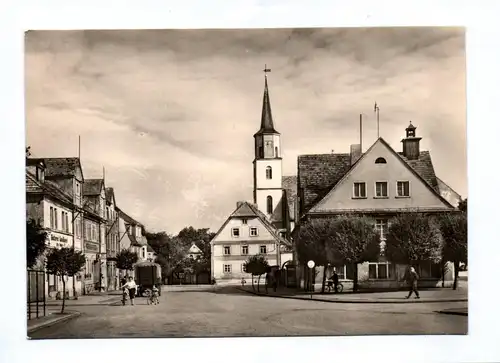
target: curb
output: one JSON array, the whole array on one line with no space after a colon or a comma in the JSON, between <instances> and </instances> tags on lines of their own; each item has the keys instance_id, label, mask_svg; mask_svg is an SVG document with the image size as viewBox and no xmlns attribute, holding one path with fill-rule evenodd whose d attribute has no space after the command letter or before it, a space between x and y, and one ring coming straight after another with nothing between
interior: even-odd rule
<instances>
[{"instance_id":1,"label":"curb","mask_svg":"<svg viewBox=\"0 0 500 363\"><path fill-rule=\"evenodd\" d=\"M440 314L451 315L460 316L464 316L468 317L468 312L449 311L448 311L438 311L436 312Z\"/></svg>"},{"instance_id":2,"label":"curb","mask_svg":"<svg viewBox=\"0 0 500 363\"><path fill-rule=\"evenodd\" d=\"M28 334L57 324L64 322L77 317L81 315L81 313L79 312L74 311L66 315L65 315L57 319L43 323L33 326L32 327L27 329Z\"/></svg>"},{"instance_id":3,"label":"curb","mask_svg":"<svg viewBox=\"0 0 500 363\"><path fill-rule=\"evenodd\" d=\"M418 299L408 300L364 300L332 299L312 298L291 296L277 295L268 295L256 292L244 290L237 287L238 290L254 295L267 297L274 298L279 298L299 300L306 301L316 301L332 303L340 303L363 304L402 304L429 303L452 302L466 302L469 300L467 298L455 299L445 299L437 300L439 299L425 300ZM448 312L449 315L453 313Z\"/></svg>"}]
</instances>

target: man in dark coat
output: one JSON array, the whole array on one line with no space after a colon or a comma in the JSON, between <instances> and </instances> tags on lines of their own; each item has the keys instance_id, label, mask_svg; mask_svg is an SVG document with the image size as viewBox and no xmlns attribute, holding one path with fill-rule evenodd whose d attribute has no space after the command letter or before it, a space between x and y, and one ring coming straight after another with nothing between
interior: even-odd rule
<instances>
[{"instance_id":1,"label":"man in dark coat","mask_svg":"<svg viewBox=\"0 0 500 363\"><path fill-rule=\"evenodd\" d=\"M419 277L414 268L415 267L410 267L410 270L408 274L407 279L409 286L409 293L407 297L406 297L408 300L414 291L416 296L415 299L420 299L418 289L418 279Z\"/></svg>"},{"instance_id":2,"label":"man in dark coat","mask_svg":"<svg viewBox=\"0 0 500 363\"><path fill-rule=\"evenodd\" d=\"M339 277L336 270L337 269L334 269L332 279L333 279L334 289L335 293L338 293L338 291Z\"/></svg>"}]
</instances>

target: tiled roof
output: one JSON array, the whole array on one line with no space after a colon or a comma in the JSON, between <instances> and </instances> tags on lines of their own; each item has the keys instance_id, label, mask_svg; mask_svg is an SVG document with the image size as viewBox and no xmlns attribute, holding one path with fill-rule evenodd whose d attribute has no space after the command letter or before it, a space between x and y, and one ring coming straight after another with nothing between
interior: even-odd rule
<instances>
[{"instance_id":1,"label":"tiled roof","mask_svg":"<svg viewBox=\"0 0 500 363\"><path fill-rule=\"evenodd\" d=\"M351 170L350 154L321 154L317 155L300 155L298 158L298 178L299 188L303 188L303 197L301 209L301 213L305 213L328 194L328 192ZM396 154L413 170L440 196L439 187L429 151L421 151L418 159L414 160L409 160L401 153L392 151ZM379 139L388 147L392 149L383 139Z\"/></svg>"},{"instance_id":2,"label":"tiled roof","mask_svg":"<svg viewBox=\"0 0 500 363\"><path fill-rule=\"evenodd\" d=\"M259 210L257 206L251 203L245 201L241 203L241 205L230 215L229 219L233 217L246 217L253 216L259 218L263 224L267 227L273 237L280 241L283 245L290 246L290 242L280 236L276 228L263 213Z\"/></svg>"},{"instance_id":3,"label":"tiled roof","mask_svg":"<svg viewBox=\"0 0 500 363\"><path fill-rule=\"evenodd\" d=\"M69 158L44 158L42 159L46 165L46 169L45 174L47 177L56 176L75 176L77 167L80 167L80 163L79 158L75 157Z\"/></svg>"},{"instance_id":4,"label":"tiled roof","mask_svg":"<svg viewBox=\"0 0 500 363\"><path fill-rule=\"evenodd\" d=\"M340 180L351 168L350 158L350 154L344 153L335 154L331 153L329 154L303 155L299 155L298 160L298 189L303 188L303 194L301 202L301 211L302 213L310 209L313 205L321 200Z\"/></svg>"},{"instance_id":5,"label":"tiled roof","mask_svg":"<svg viewBox=\"0 0 500 363\"><path fill-rule=\"evenodd\" d=\"M130 224L137 225L143 226L142 225L142 224L137 221L133 218L131 217L120 209L118 208L115 209L118 211L120 217L126 222Z\"/></svg>"},{"instance_id":6,"label":"tiled roof","mask_svg":"<svg viewBox=\"0 0 500 363\"><path fill-rule=\"evenodd\" d=\"M282 183L283 187L286 191L286 195L288 207L289 214L292 221L295 217L295 204L297 201L297 184L298 180L297 176L282 176Z\"/></svg>"},{"instance_id":7,"label":"tiled roof","mask_svg":"<svg viewBox=\"0 0 500 363\"><path fill-rule=\"evenodd\" d=\"M114 188L112 187L108 187L106 188L105 189L106 202L108 203L111 203L113 201L114 197Z\"/></svg>"},{"instance_id":8,"label":"tiled roof","mask_svg":"<svg viewBox=\"0 0 500 363\"><path fill-rule=\"evenodd\" d=\"M83 184L83 195L86 196L93 196L98 195L102 192L101 191L104 181L103 179L86 179L84 183Z\"/></svg>"},{"instance_id":9,"label":"tiled roof","mask_svg":"<svg viewBox=\"0 0 500 363\"><path fill-rule=\"evenodd\" d=\"M42 183L36 179L34 175L27 171L26 172L26 193L43 193L51 196L61 201L68 203L73 204L73 198L60 189L58 185L48 180L46 180Z\"/></svg>"},{"instance_id":10,"label":"tiled roof","mask_svg":"<svg viewBox=\"0 0 500 363\"><path fill-rule=\"evenodd\" d=\"M409 160L400 152L398 152L398 155L414 170L435 190L439 193L439 188L437 179L435 173L431 158L429 151L421 151L418 159L414 160Z\"/></svg>"}]
</instances>

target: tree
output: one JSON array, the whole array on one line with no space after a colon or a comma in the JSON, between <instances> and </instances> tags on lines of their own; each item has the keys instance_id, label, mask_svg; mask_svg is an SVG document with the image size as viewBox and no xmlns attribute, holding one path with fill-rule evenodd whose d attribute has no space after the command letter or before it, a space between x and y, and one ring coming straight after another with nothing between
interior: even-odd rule
<instances>
[{"instance_id":1,"label":"tree","mask_svg":"<svg viewBox=\"0 0 500 363\"><path fill-rule=\"evenodd\" d=\"M260 276L267 272L269 267L269 264L267 260L264 255L258 254L249 257L245 263L243 267L246 272L252 274L252 287L255 292L254 281L254 276L259 276L258 283L258 287L257 291L260 292Z\"/></svg>"},{"instance_id":2,"label":"tree","mask_svg":"<svg viewBox=\"0 0 500 363\"><path fill-rule=\"evenodd\" d=\"M133 252L126 249L123 249L117 254L116 259L116 268L128 271L132 270L135 263L137 263L138 259L138 258L137 254Z\"/></svg>"},{"instance_id":3,"label":"tree","mask_svg":"<svg viewBox=\"0 0 500 363\"><path fill-rule=\"evenodd\" d=\"M417 264L422 261L441 262L442 240L438 225L433 218L422 213L417 212L401 213L390 220L386 239L385 254L390 261L396 263L400 263L409 265L413 264Z\"/></svg>"},{"instance_id":4,"label":"tree","mask_svg":"<svg viewBox=\"0 0 500 363\"><path fill-rule=\"evenodd\" d=\"M327 239L325 245L326 254L328 259L336 264L346 265L350 265L354 266L353 289L356 293L358 289L358 264L368 261L377 259L380 255L380 236L375 227L375 221L365 216L349 215L343 215L335 218L332 222L330 228L333 230L332 237Z\"/></svg>"},{"instance_id":5,"label":"tree","mask_svg":"<svg viewBox=\"0 0 500 363\"><path fill-rule=\"evenodd\" d=\"M33 220L31 219L26 221L27 245L27 267L32 268L36 264L38 257L42 255L46 249L46 240L48 235L45 229L39 225Z\"/></svg>"},{"instance_id":6,"label":"tree","mask_svg":"<svg viewBox=\"0 0 500 363\"><path fill-rule=\"evenodd\" d=\"M442 249L443 262L450 261L454 263L454 278L453 289L456 290L458 281L460 261L461 262L467 263L467 215L463 212L461 213L447 213L439 216L439 223L440 229L443 239L443 251Z\"/></svg>"},{"instance_id":7,"label":"tree","mask_svg":"<svg viewBox=\"0 0 500 363\"><path fill-rule=\"evenodd\" d=\"M323 266L322 293L324 293L325 289L327 267L329 262L327 258L325 246L327 241L332 235L334 233L332 219L328 218L329 219L314 219L307 221L302 225L300 225L296 236L296 245L298 257L301 264L305 267L309 260L313 260L317 266ZM310 289L312 282L310 280L308 286L303 286L306 290Z\"/></svg>"},{"instance_id":8,"label":"tree","mask_svg":"<svg viewBox=\"0 0 500 363\"><path fill-rule=\"evenodd\" d=\"M67 248L65 247L60 249L52 249L48 256L47 255L46 268L48 273L53 275L60 276L63 284L63 300L61 313L64 313L66 294L66 283L65 276L74 276L81 271L86 262L84 254L80 251L76 251L72 248Z\"/></svg>"}]
</instances>

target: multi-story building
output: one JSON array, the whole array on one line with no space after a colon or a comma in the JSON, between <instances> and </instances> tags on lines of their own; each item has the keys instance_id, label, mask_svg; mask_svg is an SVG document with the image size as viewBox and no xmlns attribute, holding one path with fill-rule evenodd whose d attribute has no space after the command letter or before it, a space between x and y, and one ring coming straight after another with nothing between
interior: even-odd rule
<instances>
[{"instance_id":1,"label":"multi-story building","mask_svg":"<svg viewBox=\"0 0 500 363\"><path fill-rule=\"evenodd\" d=\"M79 157L71 157L69 158L30 158L28 163L35 163L41 160L45 166L44 179L70 197L74 205L73 212L71 216L71 224L75 227L72 229L73 237L73 246L76 251L84 251L83 234L83 198L82 194L84 179ZM81 295L84 291L82 272L71 279L74 287L75 293Z\"/></svg>"},{"instance_id":2,"label":"multi-story building","mask_svg":"<svg viewBox=\"0 0 500 363\"><path fill-rule=\"evenodd\" d=\"M280 236L279 232L264 214L260 212L257 206L248 202L243 201L237 203L237 208L220 228L211 242L211 265L212 277L220 284L230 284L239 283L242 278L252 278L244 269L244 264L250 256L260 254L265 256L270 266L282 265L282 263L292 259L292 254L288 248L290 245L284 238Z\"/></svg>"},{"instance_id":3,"label":"multi-story building","mask_svg":"<svg viewBox=\"0 0 500 363\"><path fill-rule=\"evenodd\" d=\"M410 123L406 130L406 136L402 141L403 147L401 152L396 152L383 138L379 138L374 144L363 153L360 144L351 145L351 152L342 154L337 153L314 155L301 155L298 159L298 184L299 212L302 219L313 218L326 218L347 213L355 213L370 216L376 221L376 227L379 231L382 249L384 244L390 218L396 214L417 211L429 214L452 212L456 211L456 207L461 198L457 193L436 176L430 153L420 150L420 137L416 137L416 127ZM378 259L358 265L358 279L363 284L379 287L398 287L408 266L391 264L382 254ZM442 267L422 260L417 267L422 285L435 286L442 277ZM337 266L340 278L351 281L355 270L349 266ZM448 264L447 272L444 277L447 283L451 283L453 274L453 264Z\"/></svg>"},{"instance_id":4,"label":"multi-story building","mask_svg":"<svg viewBox=\"0 0 500 363\"><path fill-rule=\"evenodd\" d=\"M106 211L105 207L106 203L105 187L103 179L86 179L83 185L83 192L85 208L84 221L84 230L85 252L87 258L85 279L86 293L94 290L101 291L106 290L107 286L106 246Z\"/></svg>"},{"instance_id":5,"label":"multi-story building","mask_svg":"<svg viewBox=\"0 0 500 363\"><path fill-rule=\"evenodd\" d=\"M113 188L105 188L106 196L106 243L107 265L107 274L108 280L107 284L108 290L115 290L119 288L119 274L116 265L116 256L119 251L119 217L116 208L116 202Z\"/></svg>"},{"instance_id":6,"label":"multi-story building","mask_svg":"<svg viewBox=\"0 0 500 363\"><path fill-rule=\"evenodd\" d=\"M47 246L50 249L66 247L74 247L74 233L73 216L75 211L75 207L72 197L60 189L58 185L50 181L45 179L45 171L46 167L44 161L40 159L28 159L26 173L26 203L27 219L31 219L48 231ZM45 288L45 295L50 298L62 298L63 294L63 284L60 276L55 276L48 273ZM66 297L72 297L77 294L76 277L66 277ZM34 268L41 270L45 269L44 260L45 256L42 256Z\"/></svg>"},{"instance_id":7,"label":"multi-story building","mask_svg":"<svg viewBox=\"0 0 500 363\"><path fill-rule=\"evenodd\" d=\"M118 211L119 233L119 246L120 250L125 249L136 253L138 257L138 261L146 261L148 258L148 249L147 240L143 233L144 226L117 207L114 208ZM132 271L126 271L120 270L120 279L124 276L128 274L133 276L134 272Z\"/></svg>"}]
</instances>

